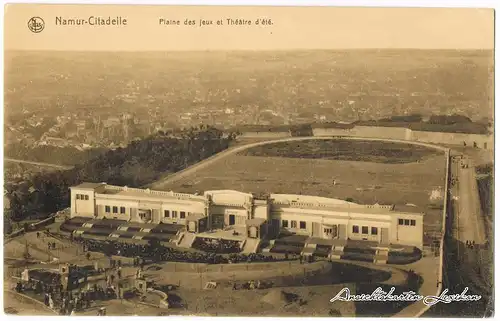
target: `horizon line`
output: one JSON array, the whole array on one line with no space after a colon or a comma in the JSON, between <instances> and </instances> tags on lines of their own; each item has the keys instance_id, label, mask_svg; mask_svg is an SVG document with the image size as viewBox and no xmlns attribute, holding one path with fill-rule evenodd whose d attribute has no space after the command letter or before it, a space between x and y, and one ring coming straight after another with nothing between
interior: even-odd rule
<instances>
[{"instance_id":1,"label":"horizon line","mask_svg":"<svg viewBox=\"0 0 500 321\"><path fill-rule=\"evenodd\" d=\"M165 53L174 52L172 53L181 52L261 52L284 51L373 51L404 50L427 51L490 51L494 52L496 48L423 48L401 47L396 48L378 47L368 47L366 48L300 48L278 49L177 49L168 49L162 50L158 49L144 50L140 50L126 49L122 50L90 49L91 50L83 49L79 50L67 49L5 49L4 52L81 52L112 52L135 53L156 53L161 52Z\"/></svg>"}]
</instances>

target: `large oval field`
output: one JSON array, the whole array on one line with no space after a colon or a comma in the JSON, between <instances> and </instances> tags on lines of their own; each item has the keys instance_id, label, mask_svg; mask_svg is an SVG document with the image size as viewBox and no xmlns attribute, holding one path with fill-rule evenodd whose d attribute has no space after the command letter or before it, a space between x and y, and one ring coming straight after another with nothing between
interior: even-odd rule
<instances>
[{"instance_id":1,"label":"large oval field","mask_svg":"<svg viewBox=\"0 0 500 321\"><path fill-rule=\"evenodd\" d=\"M425 222L428 231L439 230L441 225L441 212L430 199L431 191L443 188L445 173L445 158L442 152L412 144L375 141L331 140L322 139L273 143L250 148L237 154L230 155L192 174L164 186L164 190L170 190L191 193L217 189L232 189L245 192L264 193L284 193L314 195L342 199L350 199L358 203L371 204L376 203L402 205L413 204L426 213Z\"/></svg>"}]
</instances>

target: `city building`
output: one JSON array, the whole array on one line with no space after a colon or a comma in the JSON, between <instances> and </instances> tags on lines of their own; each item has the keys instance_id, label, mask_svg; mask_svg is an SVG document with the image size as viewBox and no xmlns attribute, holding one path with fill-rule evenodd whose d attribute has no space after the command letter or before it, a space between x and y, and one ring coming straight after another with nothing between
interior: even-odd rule
<instances>
[{"instance_id":1,"label":"city building","mask_svg":"<svg viewBox=\"0 0 500 321\"><path fill-rule=\"evenodd\" d=\"M375 241L384 245L394 244L409 245L423 249L423 219L424 213L415 211L416 208L409 207L401 210L393 205L364 205L331 198L286 194L273 194L262 196L230 190L222 190L206 191L201 195L149 190L108 185L104 183L83 183L71 188L71 217L88 217L96 219L116 219L134 223L155 224L163 223L185 225L187 231L195 233L232 227L244 230L247 238L274 238L281 231L287 231L295 234L327 239L360 240Z\"/></svg>"}]
</instances>

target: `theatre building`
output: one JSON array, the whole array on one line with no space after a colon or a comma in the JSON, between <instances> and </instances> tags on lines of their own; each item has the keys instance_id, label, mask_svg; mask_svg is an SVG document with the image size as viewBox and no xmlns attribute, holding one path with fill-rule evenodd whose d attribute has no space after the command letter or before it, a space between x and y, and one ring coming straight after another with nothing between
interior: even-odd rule
<instances>
[{"instance_id":1,"label":"theatre building","mask_svg":"<svg viewBox=\"0 0 500 321\"><path fill-rule=\"evenodd\" d=\"M197 233L212 230L231 229L243 231L248 238L274 238L282 231L324 239L357 240L375 241L383 245L396 244L410 245L423 249L423 214L410 207L401 209L391 205L364 205L336 199L312 196L285 194L271 194L262 196L230 190L222 190L206 191L202 194L189 194L114 186L103 183L83 183L71 188L71 217L89 217L97 219L117 219L137 223L160 223L185 225L187 232Z\"/></svg>"}]
</instances>

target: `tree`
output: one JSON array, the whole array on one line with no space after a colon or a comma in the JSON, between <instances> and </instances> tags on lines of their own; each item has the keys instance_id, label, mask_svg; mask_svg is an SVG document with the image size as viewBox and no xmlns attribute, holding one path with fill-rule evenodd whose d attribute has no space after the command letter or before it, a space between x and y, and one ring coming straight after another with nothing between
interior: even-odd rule
<instances>
[{"instance_id":1,"label":"tree","mask_svg":"<svg viewBox=\"0 0 500 321\"><path fill-rule=\"evenodd\" d=\"M51 213L69 206L69 187L85 181L94 182L106 182L110 184L125 185L132 187L139 187L151 183L167 172L172 173L183 169L229 147L230 143L237 137L237 133L231 132L224 132L214 127L208 126L199 126L186 129L180 132L174 137L171 133L167 135L160 133L153 134L139 141L134 141L125 148L96 153L92 158L76 166L70 170L38 174L25 184L12 185L8 187L8 195L11 205L11 220L21 220L31 213ZM36 193L29 192L29 187L35 187Z\"/></svg>"}]
</instances>

